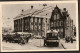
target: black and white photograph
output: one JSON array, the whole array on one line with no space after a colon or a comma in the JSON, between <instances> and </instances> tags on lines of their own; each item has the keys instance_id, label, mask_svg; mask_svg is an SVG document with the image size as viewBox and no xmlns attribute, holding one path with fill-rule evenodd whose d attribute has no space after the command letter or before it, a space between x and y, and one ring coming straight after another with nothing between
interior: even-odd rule
<instances>
[{"instance_id":1,"label":"black and white photograph","mask_svg":"<svg viewBox=\"0 0 80 53\"><path fill-rule=\"evenodd\" d=\"M79 49L79 43L78 26L78 2L76 1L57 1L59 2L55 1L45 1L47 2L43 1L44 2L40 1L38 2L34 1L30 2L32 1L28 1L24 2L5 2L1 4L2 18L1 17L2 23L2 28L1 45L1 50L2 52L6 51L10 52L8 51L14 51L12 52L17 51L78 51Z\"/></svg>"}]
</instances>

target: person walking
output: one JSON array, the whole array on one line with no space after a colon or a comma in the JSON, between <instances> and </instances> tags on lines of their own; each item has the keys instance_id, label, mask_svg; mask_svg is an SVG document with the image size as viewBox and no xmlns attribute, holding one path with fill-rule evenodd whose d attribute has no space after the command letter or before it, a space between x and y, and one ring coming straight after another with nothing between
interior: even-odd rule
<instances>
[{"instance_id":1,"label":"person walking","mask_svg":"<svg viewBox=\"0 0 80 53\"><path fill-rule=\"evenodd\" d=\"M71 36L71 43L73 43L73 40Z\"/></svg>"}]
</instances>

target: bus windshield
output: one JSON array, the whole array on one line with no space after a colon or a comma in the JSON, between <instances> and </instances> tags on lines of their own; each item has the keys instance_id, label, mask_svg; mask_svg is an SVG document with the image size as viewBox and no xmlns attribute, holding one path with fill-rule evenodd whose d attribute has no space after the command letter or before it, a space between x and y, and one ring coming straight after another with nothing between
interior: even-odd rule
<instances>
[{"instance_id":1,"label":"bus windshield","mask_svg":"<svg viewBox=\"0 0 80 53\"><path fill-rule=\"evenodd\" d=\"M55 33L47 33L47 37L50 38L56 37L58 35Z\"/></svg>"}]
</instances>

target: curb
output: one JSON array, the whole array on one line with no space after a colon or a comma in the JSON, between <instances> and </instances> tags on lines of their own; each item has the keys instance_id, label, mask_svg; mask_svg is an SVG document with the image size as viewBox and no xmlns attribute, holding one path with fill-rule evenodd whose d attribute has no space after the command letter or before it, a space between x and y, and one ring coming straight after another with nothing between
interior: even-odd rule
<instances>
[{"instance_id":1,"label":"curb","mask_svg":"<svg viewBox=\"0 0 80 53\"><path fill-rule=\"evenodd\" d=\"M65 49L66 49L62 43L61 42L61 46Z\"/></svg>"}]
</instances>

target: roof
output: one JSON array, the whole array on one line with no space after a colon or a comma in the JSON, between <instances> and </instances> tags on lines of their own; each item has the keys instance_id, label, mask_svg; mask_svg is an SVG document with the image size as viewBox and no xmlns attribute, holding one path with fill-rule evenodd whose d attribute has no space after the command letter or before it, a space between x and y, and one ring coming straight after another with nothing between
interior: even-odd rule
<instances>
[{"instance_id":1,"label":"roof","mask_svg":"<svg viewBox=\"0 0 80 53\"><path fill-rule=\"evenodd\" d=\"M36 17L46 18L50 18L51 16L52 9L39 9L41 10L37 9L28 9L28 10L21 12L19 15L14 18L14 19L18 19L29 16Z\"/></svg>"},{"instance_id":2,"label":"roof","mask_svg":"<svg viewBox=\"0 0 80 53\"><path fill-rule=\"evenodd\" d=\"M25 17L31 16L31 17L39 17L39 18L51 18L51 15L52 15L52 9L53 9L53 7L52 6L50 6L46 8L40 9L40 10L39 9L28 9L28 10L21 12L21 14L20 14L14 18L16 20L16 19L19 19ZM63 15L62 12L66 12L63 9L59 9L57 6L54 8L54 11L56 9L60 10L61 15ZM68 12L68 11L67 12ZM68 13L67 14L68 14Z\"/></svg>"}]
</instances>

